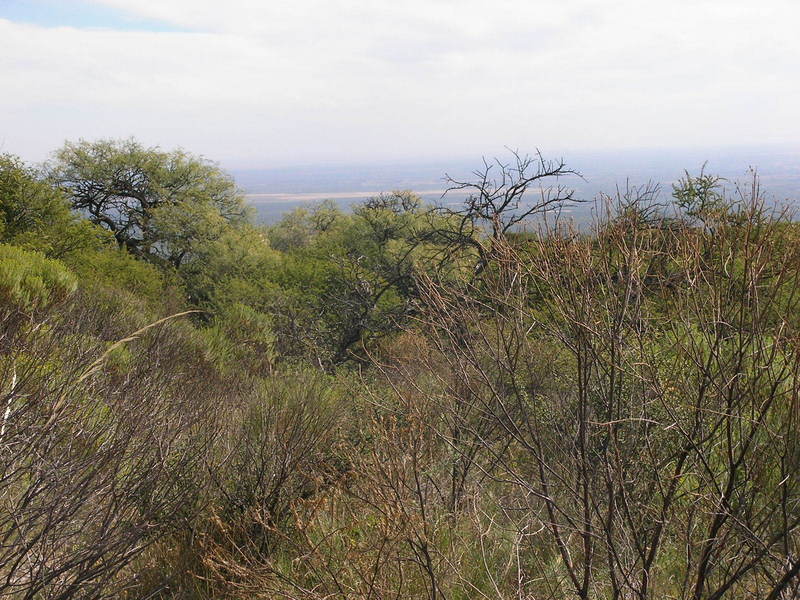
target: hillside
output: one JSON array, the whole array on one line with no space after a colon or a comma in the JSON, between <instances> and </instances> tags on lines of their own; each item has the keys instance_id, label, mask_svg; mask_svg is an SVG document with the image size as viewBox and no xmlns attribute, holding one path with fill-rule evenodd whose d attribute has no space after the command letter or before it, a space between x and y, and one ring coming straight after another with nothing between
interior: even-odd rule
<instances>
[{"instance_id":1,"label":"hillside","mask_svg":"<svg viewBox=\"0 0 800 600\"><path fill-rule=\"evenodd\" d=\"M705 169L662 184L606 190L597 199L573 192L576 173L562 161L512 153L442 182L457 191L452 202L438 205L412 191L386 191L342 207L327 201L298 207L267 224L260 222L232 176L214 163L182 150L166 151L130 139L66 143L40 168L3 154L0 163L0 597L23 599L327 599L754 598L784 600L800 596L800 225L763 192L755 175L736 186ZM585 215L578 228L569 211Z\"/></svg>"}]
</instances>

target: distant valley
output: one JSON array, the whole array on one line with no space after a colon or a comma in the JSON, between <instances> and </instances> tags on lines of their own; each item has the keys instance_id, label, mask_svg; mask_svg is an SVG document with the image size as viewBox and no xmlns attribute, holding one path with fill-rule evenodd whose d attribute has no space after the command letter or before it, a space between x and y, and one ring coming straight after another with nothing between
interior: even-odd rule
<instances>
[{"instance_id":1,"label":"distant valley","mask_svg":"<svg viewBox=\"0 0 800 600\"><path fill-rule=\"evenodd\" d=\"M560 182L576 190L576 198L586 201L571 211L576 220L585 220L600 193L613 195L627 186L640 186L651 182L659 185L662 199L668 197L673 183L684 174L684 169L696 174L705 162L707 171L726 178L729 189L747 181L750 167L756 168L767 196L777 204L800 201L800 149L784 148L768 148L748 151L735 149L705 150L666 150L628 151L613 153L569 153L564 156L567 165L581 173L582 177L571 177ZM443 161L424 163L403 162L366 165L326 165L255 169L231 169L239 187L243 189L250 204L255 207L258 221L274 224L286 211L331 199L345 209L380 193L400 189L412 189L428 202L458 204L463 200L464 194L453 190L443 197L447 185L445 173L461 181L473 178L472 171L481 166L481 156L472 161ZM545 155L545 158L559 158L559 155Z\"/></svg>"}]
</instances>

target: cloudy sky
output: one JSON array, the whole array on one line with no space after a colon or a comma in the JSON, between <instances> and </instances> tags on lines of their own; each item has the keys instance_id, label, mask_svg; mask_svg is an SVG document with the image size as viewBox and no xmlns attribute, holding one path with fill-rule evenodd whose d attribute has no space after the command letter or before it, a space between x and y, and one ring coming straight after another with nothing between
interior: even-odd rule
<instances>
[{"instance_id":1,"label":"cloudy sky","mask_svg":"<svg viewBox=\"0 0 800 600\"><path fill-rule=\"evenodd\" d=\"M39 161L66 139L135 136L149 144L184 147L235 167L423 159L493 153L504 146L560 152L577 149L716 147L800 143L800 1L789 0L355 0L0 0L0 150Z\"/></svg>"}]
</instances>

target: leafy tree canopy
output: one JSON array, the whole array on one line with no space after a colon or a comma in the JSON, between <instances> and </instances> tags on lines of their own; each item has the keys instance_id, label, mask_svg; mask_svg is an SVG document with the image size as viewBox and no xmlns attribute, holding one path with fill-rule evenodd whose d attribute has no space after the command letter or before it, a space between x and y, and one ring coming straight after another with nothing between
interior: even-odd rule
<instances>
[{"instance_id":1,"label":"leafy tree canopy","mask_svg":"<svg viewBox=\"0 0 800 600\"><path fill-rule=\"evenodd\" d=\"M118 244L138 256L178 266L190 259L196 243L217 238L226 225L241 223L247 217L244 202L232 178L216 164L181 150L163 151L156 147L148 148L133 139L68 142L56 153L48 168L49 176L57 186L65 191L73 207L87 215L90 220L111 232Z\"/></svg>"},{"instance_id":2,"label":"leafy tree canopy","mask_svg":"<svg viewBox=\"0 0 800 600\"><path fill-rule=\"evenodd\" d=\"M9 155L0 155L0 241L40 252L51 258L62 258L74 251L102 247L108 234L72 212L69 203L61 193L39 178L36 172L16 157Z\"/></svg>"}]
</instances>

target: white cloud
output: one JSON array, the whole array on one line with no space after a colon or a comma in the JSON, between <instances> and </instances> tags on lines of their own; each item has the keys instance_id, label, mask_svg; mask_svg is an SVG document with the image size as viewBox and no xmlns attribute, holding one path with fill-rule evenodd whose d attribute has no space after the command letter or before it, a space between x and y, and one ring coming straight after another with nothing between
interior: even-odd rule
<instances>
[{"instance_id":1,"label":"white cloud","mask_svg":"<svg viewBox=\"0 0 800 600\"><path fill-rule=\"evenodd\" d=\"M794 107L800 94L800 39L793 29L800 20L800 5L792 1L704 0L663 2L624 0L611 3L590 0L477 2L472 0L323 1L93 0L148 19L162 21L198 33L114 31L40 27L0 21L0 149L39 159L66 138L133 135L166 146L180 145L225 161L264 164L399 158L492 153L503 145L531 148L715 145L798 141L800 130Z\"/></svg>"}]
</instances>

